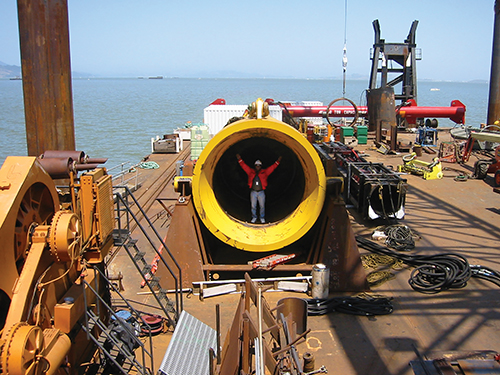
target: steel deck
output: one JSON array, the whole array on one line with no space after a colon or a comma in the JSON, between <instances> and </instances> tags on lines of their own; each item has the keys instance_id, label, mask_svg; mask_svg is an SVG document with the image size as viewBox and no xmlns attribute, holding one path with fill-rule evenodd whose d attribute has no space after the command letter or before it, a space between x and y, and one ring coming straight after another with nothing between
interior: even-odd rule
<instances>
[{"instance_id":1,"label":"steel deck","mask_svg":"<svg viewBox=\"0 0 500 375\"><path fill-rule=\"evenodd\" d=\"M376 287L371 292L393 298L394 312L387 316L364 317L335 313L309 318L307 324L311 330L305 342L298 347L301 354L307 351L314 355L317 369L324 364L331 374L381 374L404 375L413 373L409 363L418 360L417 351L423 359L447 358L451 360L476 358L479 354L491 357L500 349L500 288L485 280L471 279L465 288L433 294L423 294L413 291L408 283L410 268L390 270L396 277ZM445 171L443 180L425 180L419 176L404 175L408 182L405 218L399 222L407 225L422 236L412 253L419 254L455 253L465 256L471 264L479 264L500 271L500 194L494 194L491 175L485 181L479 180L454 181L458 170L472 174L475 157L466 166L443 163L443 167L453 168ZM215 305L220 304L222 341L233 318L239 295L231 294L199 300L195 295L184 299L184 309L209 326L215 327ZM138 295L140 280L121 269L120 256L111 265L125 275L123 282L129 298L147 304L153 301L151 295ZM381 155L370 142L367 146L355 147L368 161L380 163L396 169L403 155ZM363 221L353 208L350 214L355 233L369 238L376 227L386 223ZM155 359L159 361L165 353L171 334L164 334L156 337ZM264 295L272 308L279 299L288 296L309 298L301 293L268 292ZM163 168L174 168L174 162L168 163L169 155L152 155L150 160L159 161ZM169 182L163 191L158 191L157 196L176 198ZM163 210L159 202L153 202L148 213L153 218ZM166 233L169 222L158 219L159 232ZM421 160L430 161L437 155L423 154ZM440 141L447 140L446 132L440 132ZM148 180L146 176L142 189L147 189ZM158 172L148 172L157 176ZM360 248L362 254L367 252Z\"/></svg>"}]
</instances>

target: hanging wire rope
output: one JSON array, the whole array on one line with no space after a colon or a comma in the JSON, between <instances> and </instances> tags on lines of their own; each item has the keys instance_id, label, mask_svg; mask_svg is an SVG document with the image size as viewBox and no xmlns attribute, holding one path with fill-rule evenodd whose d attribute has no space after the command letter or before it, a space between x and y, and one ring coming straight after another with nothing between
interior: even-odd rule
<instances>
[{"instance_id":1,"label":"hanging wire rope","mask_svg":"<svg viewBox=\"0 0 500 375\"><path fill-rule=\"evenodd\" d=\"M345 0L345 4L344 25L344 39L343 56L342 60L343 72L343 97L345 97L346 89L346 79L347 61L348 63L347 56L347 5L347 0Z\"/></svg>"}]
</instances>

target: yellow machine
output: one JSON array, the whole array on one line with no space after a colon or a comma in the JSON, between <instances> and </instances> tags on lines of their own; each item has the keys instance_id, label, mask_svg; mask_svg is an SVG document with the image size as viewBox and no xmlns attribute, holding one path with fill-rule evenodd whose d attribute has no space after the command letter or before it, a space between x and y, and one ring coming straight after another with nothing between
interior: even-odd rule
<instances>
[{"instance_id":1,"label":"yellow machine","mask_svg":"<svg viewBox=\"0 0 500 375\"><path fill-rule=\"evenodd\" d=\"M112 243L111 234L114 224L114 217L111 179L102 168L82 175L78 184L73 180L74 174L70 173L71 180L69 193L72 202L63 205L69 209L61 209L60 199L54 182L36 157L8 157L0 170L0 242L2 246L0 253L0 309L1 347L0 360L1 372L8 374L41 374L78 373L78 365L94 356L95 344L88 340L79 322L90 305L95 309L98 302L95 295L89 291L89 284L100 293L105 294L97 282L98 277L86 266L91 263L97 267L102 267L102 260Z\"/></svg>"},{"instance_id":2,"label":"yellow machine","mask_svg":"<svg viewBox=\"0 0 500 375\"><path fill-rule=\"evenodd\" d=\"M438 158L434 158L433 162L430 163L419 160L416 159L416 153L411 153L411 154L403 156L403 165L398 165L398 172L405 172L410 173L422 176L425 180L436 179L442 179L443 177L442 165Z\"/></svg>"}]
</instances>

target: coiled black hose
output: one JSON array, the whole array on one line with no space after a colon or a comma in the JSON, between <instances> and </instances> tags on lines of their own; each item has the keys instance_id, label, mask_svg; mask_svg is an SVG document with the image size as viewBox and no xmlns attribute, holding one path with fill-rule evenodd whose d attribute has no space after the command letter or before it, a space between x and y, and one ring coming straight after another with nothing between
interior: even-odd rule
<instances>
[{"instance_id":1,"label":"coiled black hose","mask_svg":"<svg viewBox=\"0 0 500 375\"><path fill-rule=\"evenodd\" d=\"M410 286L415 290L424 293L435 293L452 288L462 288L466 286L468 281L472 275L470 267L466 258L456 254L449 253L440 255L428 256L414 256L415 259L403 260L406 263L417 266L411 273L409 281Z\"/></svg>"},{"instance_id":2,"label":"coiled black hose","mask_svg":"<svg viewBox=\"0 0 500 375\"><path fill-rule=\"evenodd\" d=\"M387 226L384 231L387 236L386 244L390 247L396 250L401 251L412 251L415 247L414 234L408 226L404 225L393 225L391 226Z\"/></svg>"},{"instance_id":3,"label":"coiled black hose","mask_svg":"<svg viewBox=\"0 0 500 375\"><path fill-rule=\"evenodd\" d=\"M406 264L416 267L411 273L409 281L410 286L415 290L424 293L436 293L453 288L462 288L466 286L468 281L473 275L469 264L466 258L460 255L451 253L427 256L421 255L412 255L395 252L372 241L359 236L356 239L359 245L364 248L376 253L391 256L402 261Z\"/></svg>"},{"instance_id":4,"label":"coiled black hose","mask_svg":"<svg viewBox=\"0 0 500 375\"><path fill-rule=\"evenodd\" d=\"M497 285L498 286L500 286L500 272L496 271L484 266L478 265L471 265L470 268L471 266L472 277L479 278L489 281Z\"/></svg>"},{"instance_id":5,"label":"coiled black hose","mask_svg":"<svg viewBox=\"0 0 500 375\"><path fill-rule=\"evenodd\" d=\"M458 254L450 253L426 256L420 255L410 255L393 251L374 242L363 237L357 236L356 240L360 246L375 253L390 256L400 260L406 264L416 267L411 273L409 281L410 286L415 290L424 293L437 293L452 288L462 288L466 286L471 277L478 278L491 282L500 287L500 272L496 271L484 266L478 265L470 265L466 258Z\"/></svg>"},{"instance_id":6,"label":"coiled black hose","mask_svg":"<svg viewBox=\"0 0 500 375\"><path fill-rule=\"evenodd\" d=\"M337 312L355 315L367 316L382 315L386 315L392 313L393 309L391 299L386 297L375 297L367 296L363 297L359 296L353 297L336 297L328 299L310 299L306 300L308 305L308 315L313 316L326 314L332 312Z\"/></svg>"}]
</instances>

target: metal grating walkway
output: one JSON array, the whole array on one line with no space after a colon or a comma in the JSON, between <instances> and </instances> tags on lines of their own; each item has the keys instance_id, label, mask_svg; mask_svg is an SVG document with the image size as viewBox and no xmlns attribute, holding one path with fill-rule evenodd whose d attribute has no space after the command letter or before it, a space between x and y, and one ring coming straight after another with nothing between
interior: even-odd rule
<instances>
[{"instance_id":1,"label":"metal grating walkway","mask_svg":"<svg viewBox=\"0 0 500 375\"><path fill-rule=\"evenodd\" d=\"M162 373L166 375L209 375L209 349L213 348L217 354L217 348L216 331L200 321L185 311L182 311L181 315L166 352L159 370Z\"/></svg>"}]
</instances>

